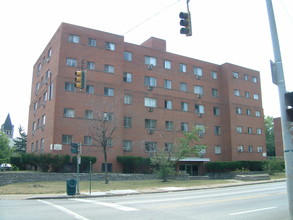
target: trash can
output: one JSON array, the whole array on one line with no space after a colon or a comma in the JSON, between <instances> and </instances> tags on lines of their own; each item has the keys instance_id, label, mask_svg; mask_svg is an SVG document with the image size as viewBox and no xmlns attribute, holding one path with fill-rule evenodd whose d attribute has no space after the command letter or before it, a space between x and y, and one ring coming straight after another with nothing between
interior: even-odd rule
<instances>
[{"instance_id":1,"label":"trash can","mask_svg":"<svg viewBox=\"0 0 293 220\"><path fill-rule=\"evenodd\" d=\"M76 179L67 179L66 182L67 182L66 187L67 185L67 195L76 195L76 189L77 183Z\"/></svg>"}]
</instances>

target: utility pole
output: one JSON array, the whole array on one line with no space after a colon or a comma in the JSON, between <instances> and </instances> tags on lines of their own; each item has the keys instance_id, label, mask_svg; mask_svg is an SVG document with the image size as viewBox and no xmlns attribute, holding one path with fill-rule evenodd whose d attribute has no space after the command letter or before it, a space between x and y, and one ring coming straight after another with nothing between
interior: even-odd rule
<instances>
[{"instance_id":1,"label":"utility pole","mask_svg":"<svg viewBox=\"0 0 293 220\"><path fill-rule=\"evenodd\" d=\"M288 196L289 210L290 219L293 220L293 147L291 131L291 123L288 119L286 113L285 94L286 92L284 75L280 49L277 31L274 14L273 8L271 0L266 0L268 14L270 26L272 42L273 46L275 62L271 62L273 83L278 86L280 105L282 128L284 151L285 165L286 169L287 189Z\"/></svg>"}]
</instances>

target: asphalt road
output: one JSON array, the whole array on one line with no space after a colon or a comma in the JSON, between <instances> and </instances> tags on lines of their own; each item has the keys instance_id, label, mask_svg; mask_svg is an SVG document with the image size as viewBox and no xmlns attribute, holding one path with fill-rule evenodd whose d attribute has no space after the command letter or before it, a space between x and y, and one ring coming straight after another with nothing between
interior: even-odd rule
<instances>
[{"instance_id":1,"label":"asphalt road","mask_svg":"<svg viewBox=\"0 0 293 220\"><path fill-rule=\"evenodd\" d=\"M207 220L211 219L220 220L224 219L227 220L231 219L236 220L240 219L273 220L289 219L286 186L285 182L272 183L211 189L163 193L145 194L124 196L102 197L97 198L63 199L22 200L0 200L0 219L3 220L19 219L23 220L46 219L56 219L60 220L75 219L85 220L92 219L102 219L113 220L111 219L128 220L133 219L137 220L144 219L158 219L162 220L166 219L170 220L187 219Z\"/></svg>"}]
</instances>

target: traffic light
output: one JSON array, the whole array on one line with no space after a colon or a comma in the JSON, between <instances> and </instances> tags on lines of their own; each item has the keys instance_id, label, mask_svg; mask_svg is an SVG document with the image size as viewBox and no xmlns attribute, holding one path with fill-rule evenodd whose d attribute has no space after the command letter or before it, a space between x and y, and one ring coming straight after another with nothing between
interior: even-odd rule
<instances>
[{"instance_id":1,"label":"traffic light","mask_svg":"<svg viewBox=\"0 0 293 220\"><path fill-rule=\"evenodd\" d=\"M289 92L291 93L287 93L283 94L285 95L285 105L287 106L286 113L287 121L289 121L293 122L293 92Z\"/></svg>"},{"instance_id":2,"label":"traffic light","mask_svg":"<svg viewBox=\"0 0 293 220\"><path fill-rule=\"evenodd\" d=\"M71 153L78 154L79 152L80 143L71 143Z\"/></svg>"},{"instance_id":3,"label":"traffic light","mask_svg":"<svg viewBox=\"0 0 293 220\"><path fill-rule=\"evenodd\" d=\"M85 77L86 71L82 70L83 71L78 70L80 71L75 71L75 87L79 89L83 89L86 85L84 84L86 84L86 80Z\"/></svg>"},{"instance_id":4,"label":"traffic light","mask_svg":"<svg viewBox=\"0 0 293 220\"><path fill-rule=\"evenodd\" d=\"M187 36L192 36L191 19L191 17L190 12L184 13L186 12L180 12L179 17L181 18L180 23L181 26L183 26L180 30L180 34L185 34Z\"/></svg>"}]
</instances>

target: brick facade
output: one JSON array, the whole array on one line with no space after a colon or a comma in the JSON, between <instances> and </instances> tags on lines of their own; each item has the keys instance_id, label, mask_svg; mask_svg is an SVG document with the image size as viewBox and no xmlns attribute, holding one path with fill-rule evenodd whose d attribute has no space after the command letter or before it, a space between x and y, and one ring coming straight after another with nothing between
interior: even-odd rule
<instances>
[{"instance_id":1,"label":"brick facade","mask_svg":"<svg viewBox=\"0 0 293 220\"><path fill-rule=\"evenodd\" d=\"M141 45L135 45L124 41L124 37L78 26L62 23L34 66L32 81L31 102L29 111L28 138L27 152L46 152L70 154L70 145L65 141L83 142L83 155L89 155L98 156L94 169L101 172L103 159L102 151L90 144L86 145L86 138L91 136L92 123L96 120L86 119L93 113L94 119L106 112L113 114L113 120L108 123L117 126L112 142L113 147L109 151L109 161L112 165L112 172L122 172L122 167L116 160L116 155L150 156L145 147L145 141L156 142L159 149L165 147L165 143L174 143L175 139L182 135L181 127L184 121L189 129L196 125L205 125L205 133L200 137L201 141L207 148L202 157L215 161L260 160L266 159L265 135L260 80L260 72L228 63L219 65L166 52L166 41L152 37ZM71 88L74 81L74 72L82 68L82 64L87 71L86 75L88 88L80 91ZM130 141L132 148L126 151L123 147L123 141ZM62 150L53 150L49 148L53 144L62 144ZM131 118L131 126L124 126L125 117ZM149 122L151 127L146 130ZM145 119L156 120L150 122Z\"/></svg>"}]
</instances>

